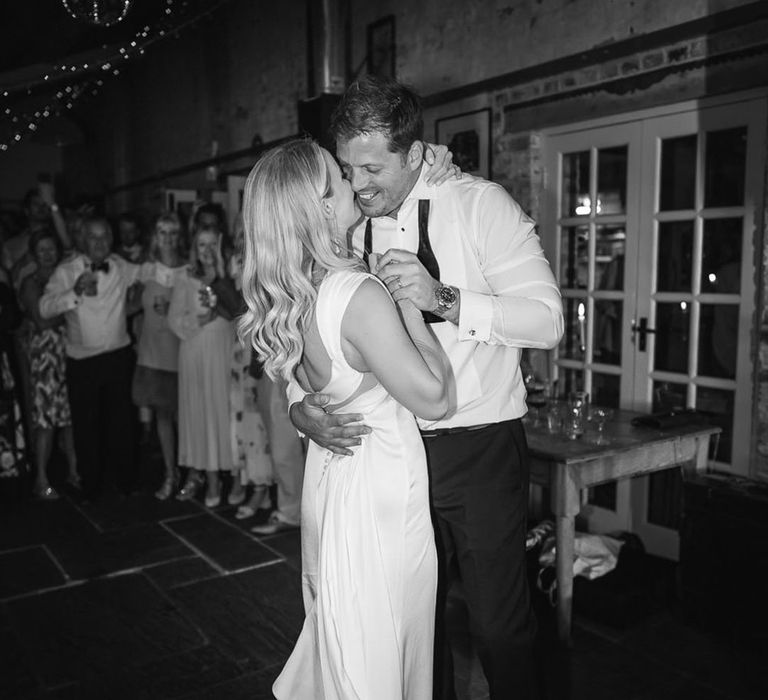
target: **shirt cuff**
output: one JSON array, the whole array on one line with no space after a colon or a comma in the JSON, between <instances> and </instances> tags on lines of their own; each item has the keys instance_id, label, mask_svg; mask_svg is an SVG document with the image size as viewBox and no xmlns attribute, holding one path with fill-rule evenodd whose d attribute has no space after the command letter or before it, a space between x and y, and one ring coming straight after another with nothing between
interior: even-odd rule
<instances>
[{"instance_id":1,"label":"shirt cuff","mask_svg":"<svg viewBox=\"0 0 768 700\"><path fill-rule=\"evenodd\" d=\"M471 340L479 342L486 342L490 339L491 333L493 313L493 306L492 297L484 294L460 289L460 311L458 329L458 341Z\"/></svg>"}]
</instances>

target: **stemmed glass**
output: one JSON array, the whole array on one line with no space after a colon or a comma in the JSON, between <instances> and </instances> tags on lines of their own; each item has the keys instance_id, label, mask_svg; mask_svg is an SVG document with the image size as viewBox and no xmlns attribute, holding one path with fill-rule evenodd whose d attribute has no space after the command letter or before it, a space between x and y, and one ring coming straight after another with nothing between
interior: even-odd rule
<instances>
[{"instance_id":1,"label":"stemmed glass","mask_svg":"<svg viewBox=\"0 0 768 700\"><path fill-rule=\"evenodd\" d=\"M608 442L608 438L605 437L604 432L605 423L611 419L613 415L613 410L608 408L594 406L590 408L589 419L592 422L596 424L597 436L594 444L604 444Z\"/></svg>"}]
</instances>

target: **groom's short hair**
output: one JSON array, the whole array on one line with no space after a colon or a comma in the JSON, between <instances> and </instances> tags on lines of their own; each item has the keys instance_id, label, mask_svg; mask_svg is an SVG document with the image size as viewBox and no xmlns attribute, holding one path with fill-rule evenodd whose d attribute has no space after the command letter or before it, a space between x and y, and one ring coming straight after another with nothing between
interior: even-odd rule
<instances>
[{"instance_id":1,"label":"groom's short hair","mask_svg":"<svg viewBox=\"0 0 768 700\"><path fill-rule=\"evenodd\" d=\"M406 155L414 141L421 140L423 133L423 117L421 103L416 93L406 86L390 78L371 76L367 76L350 84L332 115L330 128L331 134L336 141L349 140L359 135L380 132L388 137L390 151Z\"/></svg>"}]
</instances>

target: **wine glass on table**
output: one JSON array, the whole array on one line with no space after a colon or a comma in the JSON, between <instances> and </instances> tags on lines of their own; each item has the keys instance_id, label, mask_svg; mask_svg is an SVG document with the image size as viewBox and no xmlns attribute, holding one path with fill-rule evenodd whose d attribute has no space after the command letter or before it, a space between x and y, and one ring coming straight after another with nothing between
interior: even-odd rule
<instances>
[{"instance_id":1,"label":"wine glass on table","mask_svg":"<svg viewBox=\"0 0 768 700\"><path fill-rule=\"evenodd\" d=\"M597 433L597 437L594 443L600 445L605 444L609 441L605 436L604 430L606 422L612 418L613 414L613 410L605 407L594 406L590 408L589 415L589 420L596 425Z\"/></svg>"},{"instance_id":2,"label":"wine glass on table","mask_svg":"<svg viewBox=\"0 0 768 700\"><path fill-rule=\"evenodd\" d=\"M547 387L547 381L532 373L525 376L525 384L527 395L527 403L531 410L533 421L533 427L538 427L541 420L541 413L547 404L547 397L546 393Z\"/></svg>"}]
</instances>

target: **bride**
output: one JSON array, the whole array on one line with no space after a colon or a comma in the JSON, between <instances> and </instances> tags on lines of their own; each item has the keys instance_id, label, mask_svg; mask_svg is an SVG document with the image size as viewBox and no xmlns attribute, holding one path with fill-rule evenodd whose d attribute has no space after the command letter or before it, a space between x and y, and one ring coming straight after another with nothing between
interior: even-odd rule
<instances>
[{"instance_id":1,"label":"bride","mask_svg":"<svg viewBox=\"0 0 768 700\"><path fill-rule=\"evenodd\" d=\"M307 392L321 392L331 398L325 410L360 414L370 429L352 456L338 456L311 442L307 453L302 502L302 579L306 619L293 651L272 689L277 698L289 700L421 700L431 697L436 578L436 558L428 501L428 481L425 454L414 415L436 421L452 410L452 378L449 360L411 302L395 303L383 283L367 272L360 259L349 256L344 244L346 232L361 216L350 185L329 153L311 140L298 140L277 147L261 158L248 177L244 195L245 247L243 290L248 309L239 326L242 337L254 346L270 376L296 382Z\"/></svg>"}]
</instances>

